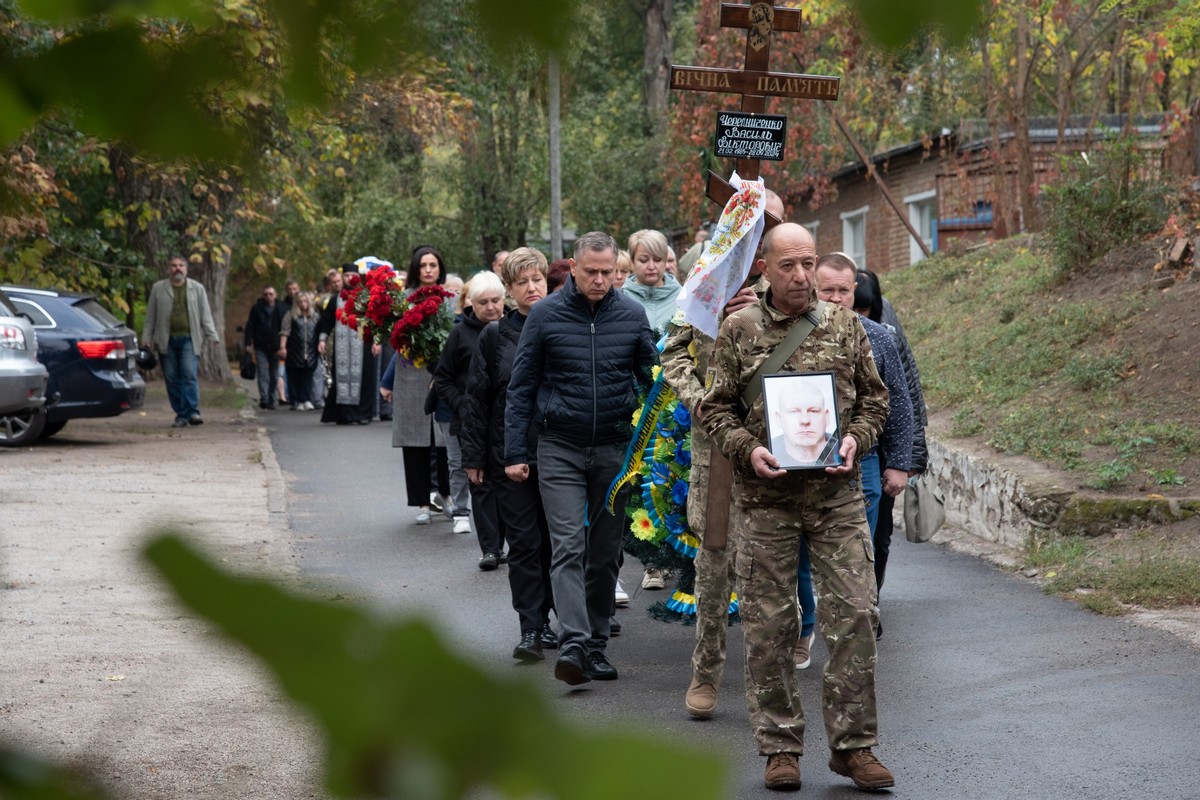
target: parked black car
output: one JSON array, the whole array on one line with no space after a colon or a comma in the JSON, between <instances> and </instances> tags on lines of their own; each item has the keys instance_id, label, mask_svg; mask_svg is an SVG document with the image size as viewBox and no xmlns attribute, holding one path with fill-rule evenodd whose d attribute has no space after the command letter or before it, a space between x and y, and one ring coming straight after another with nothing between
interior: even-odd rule
<instances>
[{"instance_id":1,"label":"parked black car","mask_svg":"<svg viewBox=\"0 0 1200 800\"><path fill-rule=\"evenodd\" d=\"M50 372L47 392L46 423L41 435L45 437L58 433L70 419L115 416L144 405L145 383L137 369L138 344L135 333L110 313L92 295L12 286L0 287L19 311L29 316L36 330L38 358Z\"/></svg>"}]
</instances>

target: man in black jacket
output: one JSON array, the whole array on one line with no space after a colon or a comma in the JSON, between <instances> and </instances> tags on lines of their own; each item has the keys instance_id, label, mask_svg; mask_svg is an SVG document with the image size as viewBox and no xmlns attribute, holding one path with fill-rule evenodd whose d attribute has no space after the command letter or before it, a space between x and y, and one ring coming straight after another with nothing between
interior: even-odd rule
<instances>
[{"instance_id":1,"label":"man in black jacket","mask_svg":"<svg viewBox=\"0 0 1200 800\"><path fill-rule=\"evenodd\" d=\"M284 313L283 304L277 301L277 293L273 287L267 287L251 309L244 331L246 352L254 355L256 359L260 409L276 409L280 331Z\"/></svg>"},{"instance_id":2,"label":"man in black jacket","mask_svg":"<svg viewBox=\"0 0 1200 800\"><path fill-rule=\"evenodd\" d=\"M507 477L518 482L529 478L529 426L538 425L538 478L551 537L552 553L551 577L561 644L555 677L571 685L617 678L617 672L605 655L622 539L622 518L607 512L606 491L621 467L638 401L638 385L648 388L658 355L644 310L612 288L618 247L610 235L592 231L576 240L570 275L563 289L533 306L523 329L509 385L505 418L505 460ZM615 506L620 514L625 503L619 499Z\"/></svg>"}]
</instances>

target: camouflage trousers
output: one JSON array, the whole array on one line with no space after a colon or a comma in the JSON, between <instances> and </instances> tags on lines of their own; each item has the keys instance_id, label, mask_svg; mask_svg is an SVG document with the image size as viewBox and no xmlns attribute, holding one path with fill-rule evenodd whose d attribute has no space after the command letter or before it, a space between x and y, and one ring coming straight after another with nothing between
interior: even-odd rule
<instances>
[{"instance_id":1,"label":"camouflage trousers","mask_svg":"<svg viewBox=\"0 0 1200 800\"><path fill-rule=\"evenodd\" d=\"M831 654L823 672L824 720L830 749L841 750L875 746L877 735L875 684L876 647L874 630L878 615L872 548L859 481L830 481L818 479L809 481L792 507L742 509L735 568L745 637L746 687L751 725L761 755L783 752L802 753L805 722L796 682L794 654L799 634L797 607L797 567L801 535L807 536L818 606L819 627Z\"/></svg>"},{"instance_id":2,"label":"camouflage trousers","mask_svg":"<svg viewBox=\"0 0 1200 800\"><path fill-rule=\"evenodd\" d=\"M695 593L697 600L696 627L696 641L692 657L692 675L698 681L720 687L725 665L728 622L728 607L734 584L736 514L732 510L726 550L716 551L701 548L694 557L695 577ZM687 511L689 527L703 542L708 491L708 465L692 464Z\"/></svg>"},{"instance_id":3,"label":"camouflage trousers","mask_svg":"<svg viewBox=\"0 0 1200 800\"><path fill-rule=\"evenodd\" d=\"M720 686L726 659L726 645L728 625L728 608L734 585L734 568L736 557L734 544L731 540L724 551L714 551L701 548L694 559L695 573L695 592L697 600L696 627L696 640L692 658L692 674L697 681Z\"/></svg>"}]
</instances>

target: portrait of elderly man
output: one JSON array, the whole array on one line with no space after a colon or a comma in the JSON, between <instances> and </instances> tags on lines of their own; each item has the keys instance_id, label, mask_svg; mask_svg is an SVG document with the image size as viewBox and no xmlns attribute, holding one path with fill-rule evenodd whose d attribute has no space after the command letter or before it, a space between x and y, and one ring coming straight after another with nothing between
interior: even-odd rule
<instances>
[{"instance_id":1,"label":"portrait of elderly man","mask_svg":"<svg viewBox=\"0 0 1200 800\"><path fill-rule=\"evenodd\" d=\"M834 466L840 463L838 448L840 441L832 396L832 377L828 374L806 375L784 375L765 376L764 389L769 416L770 438L770 450L783 469L813 468Z\"/></svg>"}]
</instances>

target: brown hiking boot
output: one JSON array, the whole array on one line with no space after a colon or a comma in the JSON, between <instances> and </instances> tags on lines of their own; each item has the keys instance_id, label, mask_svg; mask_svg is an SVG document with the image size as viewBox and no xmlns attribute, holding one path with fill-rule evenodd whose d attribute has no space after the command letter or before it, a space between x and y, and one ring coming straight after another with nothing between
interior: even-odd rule
<instances>
[{"instance_id":1,"label":"brown hiking boot","mask_svg":"<svg viewBox=\"0 0 1200 800\"><path fill-rule=\"evenodd\" d=\"M834 773L851 778L857 788L869 790L886 789L894 786L894 776L873 754L870 748L848 750L836 750L831 752L829 767Z\"/></svg>"},{"instance_id":2,"label":"brown hiking boot","mask_svg":"<svg viewBox=\"0 0 1200 800\"><path fill-rule=\"evenodd\" d=\"M717 698L717 689L713 683L700 683L697 678L693 677L685 695L685 708L691 716L701 719L711 718L715 710Z\"/></svg>"},{"instance_id":3,"label":"brown hiking boot","mask_svg":"<svg viewBox=\"0 0 1200 800\"><path fill-rule=\"evenodd\" d=\"M793 753L778 753L768 756L764 781L767 788L775 790L798 790L801 786L801 778L798 759L798 755Z\"/></svg>"}]
</instances>

